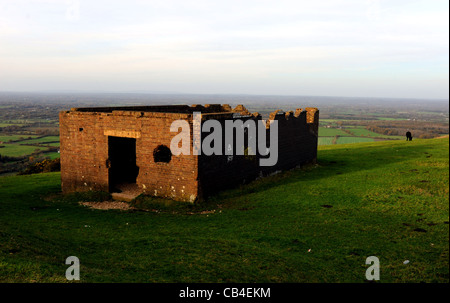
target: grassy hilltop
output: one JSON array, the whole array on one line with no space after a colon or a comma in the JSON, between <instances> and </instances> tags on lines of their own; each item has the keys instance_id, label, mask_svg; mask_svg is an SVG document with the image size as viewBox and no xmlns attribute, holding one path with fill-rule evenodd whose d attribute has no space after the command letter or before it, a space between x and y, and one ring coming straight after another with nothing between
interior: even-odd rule
<instances>
[{"instance_id":1,"label":"grassy hilltop","mask_svg":"<svg viewBox=\"0 0 450 303\"><path fill-rule=\"evenodd\" d=\"M367 256L377 256L380 260L381 282L449 282L449 139L439 139L404 141L392 141L323 146L319 148L318 165L301 170L294 170L260 180L238 189L223 192L203 205L172 204L166 205L139 200L136 205L146 205L149 211L95 210L81 206L77 202L83 200L103 200L102 195L97 193L60 196L60 173L4 177L0 178L0 282L65 282L65 259L69 256L78 256L81 266L81 282L365 282L366 261Z\"/></svg>"}]
</instances>

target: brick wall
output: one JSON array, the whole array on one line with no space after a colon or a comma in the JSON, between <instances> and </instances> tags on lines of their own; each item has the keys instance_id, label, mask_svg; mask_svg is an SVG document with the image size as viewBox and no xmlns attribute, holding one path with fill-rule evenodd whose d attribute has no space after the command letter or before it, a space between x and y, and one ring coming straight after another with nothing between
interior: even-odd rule
<instances>
[{"instance_id":1,"label":"brick wall","mask_svg":"<svg viewBox=\"0 0 450 303\"><path fill-rule=\"evenodd\" d=\"M276 165L271 167L261 167L257 156L223 156L188 155L172 156L170 163L154 162L153 151L160 145L170 146L171 140L176 134L169 131L173 121L183 119L189 121L191 133L191 152L192 154L193 131L192 111L202 111L202 123L209 119L219 120L225 132L225 120L236 119L259 121L261 117L258 113L252 114L241 105L232 110L228 105L194 105L192 106L170 106L119 108L76 109L60 112L60 135L61 175L63 192L95 190L110 191L108 157L108 136L136 138L136 164L139 168L139 174L135 183L147 194L171 198L182 201L193 201L204 198L220 190L250 181L278 170L285 170L316 161L317 153L319 111L315 108L298 109L294 112L286 112L277 111L271 114L269 120L277 120L279 133L278 161ZM270 128L270 123L267 121L267 133ZM203 138L209 134L202 133ZM239 113L242 117L235 117ZM265 136L269 140L269 133Z\"/></svg>"},{"instance_id":2,"label":"brick wall","mask_svg":"<svg viewBox=\"0 0 450 303\"><path fill-rule=\"evenodd\" d=\"M278 120L278 160L275 166L259 166L259 156L234 156L231 158L225 155L221 156L207 156L203 155L199 157L199 184L203 198L223 189L235 187L240 184L244 184L261 176L265 176L279 170L285 170L316 162L317 156L319 111L315 108L306 108L305 110L297 108L296 112L289 112L275 111L270 115L269 120ZM229 116L220 117L216 115L204 115L205 121L209 118L218 119L233 119ZM270 146L269 135L270 125L270 121L267 121L266 146ZM248 117L243 120L251 119L257 121L261 119L261 116L254 114ZM224 122L222 121L222 129L224 129ZM223 140L222 145L226 145ZM204 137L209 134L203 134Z\"/></svg>"},{"instance_id":3,"label":"brick wall","mask_svg":"<svg viewBox=\"0 0 450 303\"><path fill-rule=\"evenodd\" d=\"M85 190L109 190L108 145L108 136L130 137L136 139L136 164L139 168L139 175L136 182L143 191L149 194L189 201L196 199L198 194L197 178L198 168L197 157L181 155L173 158L169 163L153 162L153 150L161 144L170 147L170 143L175 133L170 133L170 126L174 120L183 119L191 119L191 114L178 114L126 111L96 112L69 111L60 113L60 142L62 190L66 192Z\"/></svg>"}]
</instances>

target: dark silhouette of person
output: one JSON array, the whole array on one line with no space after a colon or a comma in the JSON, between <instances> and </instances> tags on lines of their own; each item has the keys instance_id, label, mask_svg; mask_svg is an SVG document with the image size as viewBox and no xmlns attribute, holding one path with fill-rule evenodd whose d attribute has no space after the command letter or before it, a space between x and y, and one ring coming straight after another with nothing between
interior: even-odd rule
<instances>
[{"instance_id":1,"label":"dark silhouette of person","mask_svg":"<svg viewBox=\"0 0 450 303\"><path fill-rule=\"evenodd\" d=\"M412 135L410 131L407 131L406 134L406 140L408 141L412 141Z\"/></svg>"}]
</instances>

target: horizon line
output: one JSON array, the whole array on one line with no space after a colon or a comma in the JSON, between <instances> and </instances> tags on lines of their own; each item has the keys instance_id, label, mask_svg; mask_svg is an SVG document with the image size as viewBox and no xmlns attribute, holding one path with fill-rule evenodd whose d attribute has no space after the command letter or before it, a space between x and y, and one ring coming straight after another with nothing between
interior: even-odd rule
<instances>
[{"instance_id":1,"label":"horizon line","mask_svg":"<svg viewBox=\"0 0 450 303\"><path fill-rule=\"evenodd\" d=\"M363 99L398 99L405 100L403 99L426 100L445 101L449 101L449 97L443 98L417 97L388 97L366 96L350 96L328 95L313 95L307 94L303 95L299 94L288 94L284 95L280 94L267 94L245 93L195 93L179 92L157 91L100 91L78 90L32 90L28 91L8 90L0 90L0 94L5 93L41 94L45 93L52 94L125 94L162 95L191 95L214 96L255 96L278 97L303 97L326 98L340 98Z\"/></svg>"}]
</instances>

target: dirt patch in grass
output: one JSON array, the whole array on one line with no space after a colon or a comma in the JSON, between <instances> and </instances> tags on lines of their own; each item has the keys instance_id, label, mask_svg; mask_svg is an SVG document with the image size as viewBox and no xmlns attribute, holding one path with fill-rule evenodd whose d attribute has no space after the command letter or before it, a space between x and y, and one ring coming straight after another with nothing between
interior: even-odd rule
<instances>
[{"instance_id":1,"label":"dirt patch in grass","mask_svg":"<svg viewBox=\"0 0 450 303\"><path fill-rule=\"evenodd\" d=\"M113 209L124 210L131 210L135 209L134 207L130 206L130 204L126 202L112 201L106 201L102 202L80 202L78 203L84 206L96 209L107 210Z\"/></svg>"}]
</instances>

